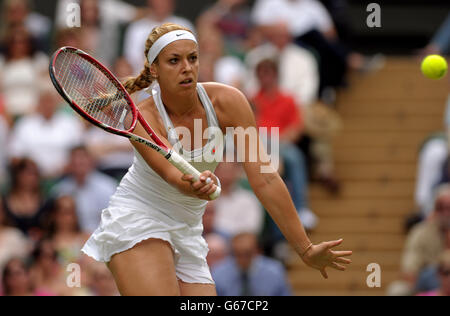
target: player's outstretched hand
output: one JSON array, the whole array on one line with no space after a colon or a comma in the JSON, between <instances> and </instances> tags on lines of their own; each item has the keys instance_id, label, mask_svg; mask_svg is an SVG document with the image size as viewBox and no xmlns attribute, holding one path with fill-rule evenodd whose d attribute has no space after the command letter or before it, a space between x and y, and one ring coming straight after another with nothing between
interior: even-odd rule
<instances>
[{"instance_id":1,"label":"player's outstretched hand","mask_svg":"<svg viewBox=\"0 0 450 316\"><path fill-rule=\"evenodd\" d=\"M353 251L339 251L331 250L335 247L338 246L342 243L343 239L338 240L334 241L323 242L317 245L314 245L306 251L306 253L302 257L303 260L307 265L320 271L323 277L327 279L328 275L325 268L330 267L342 271L346 271L346 265L350 264L351 260L347 258L343 258L351 255Z\"/></svg>"},{"instance_id":2,"label":"player's outstretched hand","mask_svg":"<svg viewBox=\"0 0 450 316\"><path fill-rule=\"evenodd\" d=\"M216 191L217 187L217 182L218 184L217 178L211 171L207 170L202 172L198 181L193 181L194 177L191 175L186 175L186 174L182 176L182 180L190 182L190 185L192 190L192 194L200 199L207 200L211 200L210 195Z\"/></svg>"}]
</instances>

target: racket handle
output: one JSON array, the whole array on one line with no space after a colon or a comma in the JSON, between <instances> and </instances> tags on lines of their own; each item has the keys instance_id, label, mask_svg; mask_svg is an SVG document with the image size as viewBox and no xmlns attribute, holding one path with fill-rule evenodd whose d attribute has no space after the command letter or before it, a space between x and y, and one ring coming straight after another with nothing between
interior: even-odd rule
<instances>
[{"instance_id":1,"label":"racket handle","mask_svg":"<svg viewBox=\"0 0 450 316\"><path fill-rule=\"evenodd\" d=\"M201 173L194 167L184 159L184 158L174 151L172 151L171 154L170 158L167 159L184 174L185 174L193 175L195 182L196 180L197 182L200 177ZM217 186L216 191L214 192L209 196L211 200L213 200L220 196L221 188Z\"/></svg>"}]
</instances>

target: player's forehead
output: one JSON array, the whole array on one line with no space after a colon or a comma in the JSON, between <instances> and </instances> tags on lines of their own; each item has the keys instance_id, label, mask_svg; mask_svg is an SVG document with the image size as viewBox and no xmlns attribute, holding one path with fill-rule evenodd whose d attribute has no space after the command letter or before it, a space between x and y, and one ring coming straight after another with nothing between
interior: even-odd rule
<instances>
[{"instance_id":1,"label":"player's forehead","mask_svg":"<svg viewBox=\"0 0 450 316\"><path fill-rule=\"evenodd\" d=\"M161 51L159 55L163 57L174 56L183 56L198 52L198 45L194 41L188 40L179 40L173 42L168 45Z\"/></svg>"}]
</instances>

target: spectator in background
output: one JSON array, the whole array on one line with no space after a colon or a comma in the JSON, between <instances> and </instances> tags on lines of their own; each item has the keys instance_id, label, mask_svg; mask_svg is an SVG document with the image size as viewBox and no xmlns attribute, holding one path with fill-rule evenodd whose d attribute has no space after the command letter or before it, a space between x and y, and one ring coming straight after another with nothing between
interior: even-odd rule
<instances>
[{"instance_id":1,"label":"spectator in background","mask_svg":"<svg viewBox=\"0 0 450 316\"><path fill-rule=\"evenodd\" d=\"M86 50L97 58L103 63L108 66L112 66L115 59L120 55L121 51L120 43L121 39L121 28L128 23L143 16L143 11L124 1L116 0L58 0L56 11L56 25L58 30L64 29L70 27L67 23L68 15L69 11L67 11L69 4L74 3L79 4L81 9L81 26L80 33L83 35L81 39L81 45L76 46Z\"/></svg>"},{"instance_id":2,"label":"spectator in background","mask_svg":"<svg viewBox=\"0 0 450 316\"><path fill-rule=\"evenodd\" d=\"M7 148L8 126L6 121L0 114L0 148L3 148L0 152L0 192L6 181L6 176L7 156L7 151L3 149Z\"/></svg>"},{"instance_id":3,"label":"spectator in background","mask_svg":"<svg viewBox=\"0 0 450 316\"><path fill-rule=\"evenodd\" d=\"M381 57L368 58L356 52L352 51L340 43L331 17L324 6L318 0L258 0L253 8L252 17L254 24L263 28L283 21L288 23L289 29L296 42L300 45L304 45L312 48L320 55L320 77L319 94L321 95L328 88L332 88L339 87L346 84L345 77L348 70L368 71L380 67L382 63Z\"/></svg>"},{"instance_id":4,"label":"spectator in background","mask_svg":"<svg viewBox=\"0 0 450 316\"><path fill-rule=\"evenodd\" d=\"M200 31L212 29L218 29L222 34L224 38L224 51L226 55L232 55L243 59L247 50L251 47L252 40L255 34L252 30L250 10L247 0L217 0L213 5L203 12L197 20L197 29ZM203 60L203 52L202 54L202 62Z\"/></svg>"},{"instance_id":5,"label":"spectator in background","mask_svg":"<svg viewBox=\"0 0 450 316\"><path fill-rule=\"evenodd\" d=\"M52 210L49 217L49 221L47 231L48 237L52 242L63 266L77 261L81 255L81 249L89 236L85 232L81 231L76 211L76 205L74 199L69 196L61 196L54 201Z\"/></svg>"},{"instance_id":6,"label":"spectator in background","mask_svg":"<svg viewBox=\"0 0 450 316\"><path fill-rule=\"evenodd\" d=\"M30 270L30 276L36 289L50 293L52 293L57 296L68 295L73 293L72 289L66 285L65 270L64 268L58 260L58 255L51 240L47 239L41 239L36 245L33 251L32 256L33 261Z\"/></svg>"},{"instance_id":7,"label":"spectator in background","mask_svg":"<svg viewBox=\"0 0 450 316\"><path fill-rule=\"evenodd\" d=\"M213 233L205 234L204 238L208 245L209 250L206 259L209 267L212 269L221 262L228 256L229 248L227 241L223 236Z\"/></svg>"},{"instance_id":8,"label":"spectator in background","mask_svg":"<svg viewBox=\"0 0 450 316\"><path fill-rule=\"evenodd\" d=\"M2 17L1 15L0 37L4 36L10 27L19 26L25 26L27 30L32 36L35 39L39 49L46 52L49 48L51 29L51 25L52 23L50 19L38 13L32 11L32 0L6 0L3 2Z\"/></svg>"},{"instance_id":9,"label":"spectator in background","mask_svg":"<svg viewBox=\"0 0 450 316\"><path fill-rule=\"evenodd\" d=\"M440 256L435 272L439 280L439 284L440 284L438 288L428 292L423 292L418 294L418 296L450 296L450 249L443 252Z\"/></svg>"},{"instance_id":10,"label":"spectator in background","mask_svg":"<svg viewBox=\"0 0 450 316\"><path fill-rule=\"evenodd\" d=\"M215 229L214 223L216 210L215 209L215 200L211 201L209 201L206 206L205 211L202 218L203 232L203 236L210 234L214 234L217 233Z\"/></svg>"},{"instance_id":11,"label":"spectator in background","mask_svg":"<svg viewBox=\"0 0 450 316\"><path fill-rule=\"evenodd\" d=\"M297 45L292 42L292 37L287 24L284 22L266 26L264 34L269 41L249 51L245 59L248 70L248 79L246 83L245 89L248 95L252 97L257 93L260 88L255 71L257 64L264 59L274 59L278 60L279 74L279 84L281 88L292 95L295 99L296 105L302 114L312 104L317 100L319 85L319 67L316 59L310 51Z\"/></svg>"},{"instance_id":12,"label":"spectator in background","mask_svg":"<svg viewBox=\"0 0 450 316\"><path fill-rule=\"evenodd\" d=\"M444 168L445 162L448 156L448 144L445 133L435 133L425 140L419 152L417 171L417 176L415 192L415 202L420 220L422 220L429 216L434 207L433 202L433 192L440 181L442 176L442 169Z\"/></svg>"},{"instance_id":13,"label":"spectator in background","mask_svg":"<svg viewBox=\"0 0 450 316\"><path fill-rule=\"evenodd\" d=\"M2 272L2 288L0 292L1 296L50 296L55 295L55 293L44 291L40 289L36 289L33 283L31 278L29 269L24 260L17 258L13 258L6 263L5 267Z\"/></svg>"},{"instance_id":14,"label":"spectator in background","mask_svg":"<svg viewBox=\"0 0 450 316\"><path fill-rule=\"evenodd\" d=\"M154 27L168 22L177 24L189 28L190 30L194 30L192 23L187 19L174 15L175 7L175 0L147 0L149 11L146 17L131 24L126 31L124 41L124 54L130 64L132 65L134 74L138 74L144 67L144 62L147 57L142 54L145 50L145 42Z\"/></svg>"},{"instance_id":15,"label":"spectator in background","mask_svg":"<svg viewBox=\"0 0 450 316\"><path fill-rule=\"evenodd\" d=\"M200 29L198 38L199 42L199 49L202 54L202 63L200 63L199 76L199 81L214 81L225 84L230 85L239 89L243 88L246 78L246 69L244 64L239 58L229 55L224 55L223 36L217 28L212 28L208 29Z\"/></svg>"},{"instance_id":16,"label":"spectator in background","mask_svg":"<svg viewBox=\"0 0 450 316\"><path fill-rule=\"evenodd\" d=\"M70 156L67 167L68 172L67 176L52 189L51 195L55 197L63 195L68 195L73 196L77 206L77 215L79 219L80 228L83 232L92 233L99 225L102 210L107 207L110 198L116 189L117 183L114 179L95 170L95 164L93 158L89 153L86 147L82 145L73 148L70 153Z\"/></svg>"},{"instance_id":17,"label":"spectator in background","mask_svg":"<svg viewBox=\"0 0 450 316\"><path fill-rule=\"evenodd\" d=\"M306 229L313 229L317 224L317 218L309 208L307 187L308 183L307 170L304 155L295 144L300 138L303 131L303 119L298 109L292 96L281 91L278 85L278 65L275 60L265 59L256 65L256 73L260 88L258 94L254 97L252 101L255 108L255 114L256 122L258 127L266 127L270 133L270 128L279 127L280 152L284 165L283 179L287 182L287 186L290 191L292 198L303 224ZM279 238L283 238L281 232L278 232Z\"/></svg>"},{"instance_id":18,"label":"spectator in background","mask_svg":"<svg viewBox=\"0 0 450 316\"><path fill-rule=\"evenodd\" d=\"M10 136L9 154L11 158L20 157L29 157L35 160L40 170L43 177L47 179L54 179L60 177L67 161L70 148L81 143L83 134L83 127L81 121L75 117L59 111L59 107L61 98L52 85L49 79L40 82L39 87L40 92L38 106L35 113L22 118L18 120Z\"/></svg>"},{"instance_id":19,"label":"spectator in background","mask_svg":"<svg viewBox=\"0 0 450 316\"><path fill-rule=\"evenodd\" d=\"M22 233L21 231L16 228L8 226L1 199L0 200L0 264L0 271L3 271L4 266L10 259L15 257L20 258L24 258L28 255L29 249L29 245L28 241Z\"/></svg>"},{"instance_id":20,"label":"spectator in background","mask_svg":"<svg viewBox=\"0 0 450 316\"><path fill-rule=\"evenodd\" d=\"M49 210L50 202L46 200L40 188L40 174L37 166L32 160L25 158L13 160L10 166L10 189L3 199L3 205L7 220L12 226L16 227L33 240L39 240L43 234L43 222Z\"/></svg>"},{"instance_id":21,"label":"spectator in background","mask_svg":"<svg viewBox=\"0 0 450 316\"><path fill-rule=\"evenodd\" d=\"M0 93L3 94L6 113L14 119L20 116L31 113L35 110L38 100L38 84L41 78L48 78L48 67L49 61L46 55L37 51L32 38L24 26L15 26L7 30L5 37L2 42L4 48L0 57Z\"/></svg>"},{"instance_id":22,"label":"spectator in background","mask_svg":"<svg viewBox=\"0 0 450 316\"><path fill-rule=\"evenodd\" d=\"M448 13L446 18L441 25L437 31L434 35L430 42L422 51L423 55L435 54L450 55L450 13Z\"/></svg>"},{"instance_id":23,"label":"spectator in background","mask_svg":"<svg viewBox=\"0 0 450 316\"><path fill-rule=\"evenodd\" d=\"M254 234L248 233L244 233L234 236L231 242L231 248L232 256L226 259L212 269L212 275L216 285L217 294L221 296L284 296L291 295L291 290L286 278L285 270L281 263L272 259L259 255L258 243L257 238Z\"/></svg>"},{"instance_id":24,"label":"spectator in background","mask_svg":"<svg viewBox=\"0 0 450 316\"><path fill-rule=\"evenodd\" d=\"M411 216L419 221L429 216L434 207L433 192L440 182L448 181L449 177L448 170L449 145L450 141L450 93L447 101L446 110L444 118L444 131L440 132L435 132L428 136L421 146L419 153L417 168L417 177L415 191L415 201L417 212Z\"/></svg>"},{"instance_id":25,"label":"spectator in background","mask_svg":"<svg viewBox=\"0 0 450 316\"><path fill-rule=\"evenodd\" d=\"M263 210L257 198L251 192L239 187L238 182L242 172L240 164L236 162L229 162L223 161L217 168L215 173L220 180L222 189L220 197L215 201L214 206L215 211L214 224L215 231L228 239L234 235L243 232L250 232L257 235L262 231L263 225Z\"/></svg>"},{"instance_id":26,"label":"spectator in background","mask_svg":"<svg viewBox=\"0 0 450 316\"><path fill-rule=\"evenodd\" d=\"M89 267L90 279L90 287L92 291L92 295L99 296L118 296L120 295L113 277L110 271L104 263L95 262Z\"/></svg>"},{"instance_id":27,"label":"spectator in background","mask_svg":"<svg viewBox=\"0 0 450 316\"><path fill-rule=\"evenodd\" d=\"M406 243L403 252L401 266L402 280L394 283L390 286L389 294L408 295L431 290L436 286L434 278L426 278L422 276L429 273L429 268L436 264L441 253L446 249L450 249L450 184L445 184L438 187L435 192L435 197L434 210L430 217L425 221L418 224L412 228L407 237Z\"/></svg>"},{"instance_id":28,"label":"spectator in background","mask_svg":"<svg viewBox=\"0 0 450 316\"><path fill-rule=\"evenodd\" d=\"M57 50L59 48L64 46L81 47L81 33L79 28L61 28L55 32L54 40L55 46L54 44L53 50Z\"/></svg>"}]
</instances>

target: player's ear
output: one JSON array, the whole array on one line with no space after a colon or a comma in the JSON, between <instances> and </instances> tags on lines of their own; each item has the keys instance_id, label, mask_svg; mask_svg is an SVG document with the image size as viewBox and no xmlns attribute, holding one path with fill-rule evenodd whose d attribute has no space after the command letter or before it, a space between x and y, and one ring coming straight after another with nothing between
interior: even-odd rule
<instances>
[{"instance_id":1,"label":"player's ear","mask_svg":"<svg viewBox=\"0 0 450 316\"><path fill-rule=\"evenodd\" d=\"M155 64L156 63L152 63L150 66L150 73L153 78L157 79L158 77L158 72L156 68L157 68Z\"/></svg>"}]
</instances>

